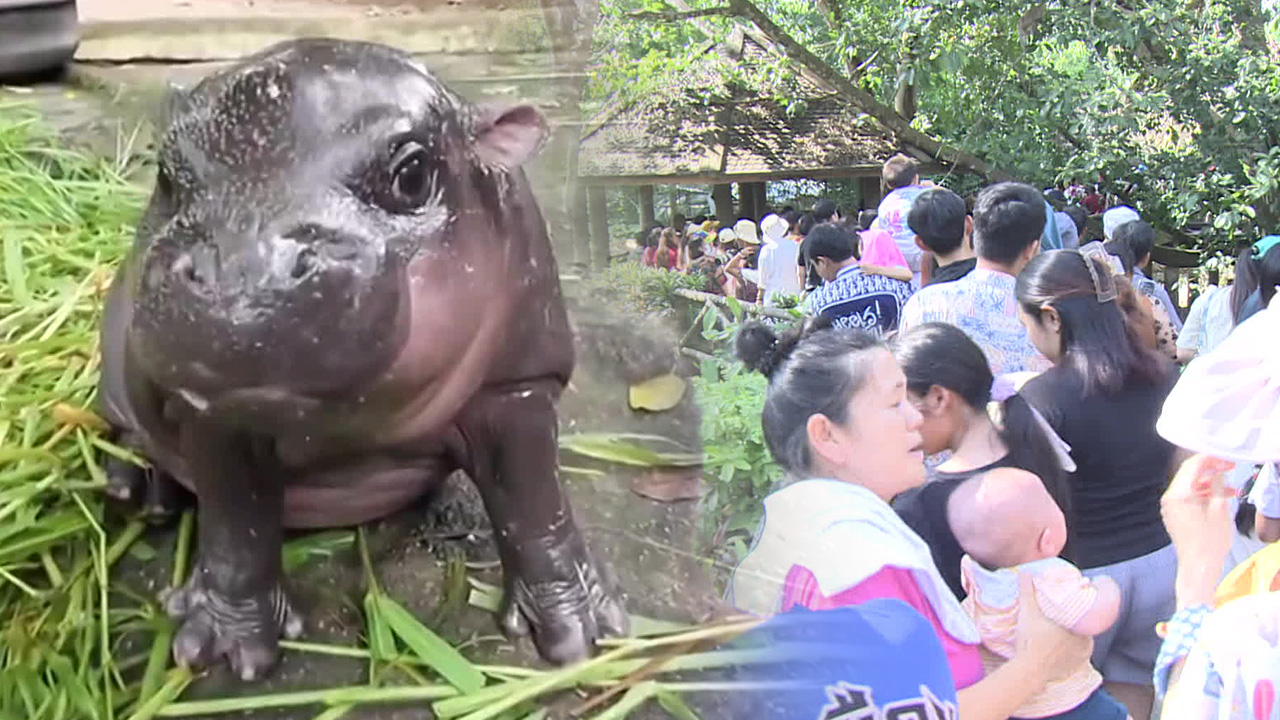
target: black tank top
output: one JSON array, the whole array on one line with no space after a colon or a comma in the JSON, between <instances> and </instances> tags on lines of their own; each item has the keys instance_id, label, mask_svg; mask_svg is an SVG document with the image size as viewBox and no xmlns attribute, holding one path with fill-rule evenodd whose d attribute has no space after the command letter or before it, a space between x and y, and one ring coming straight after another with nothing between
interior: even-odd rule
<instances>
[{"instance_id":1,"label":"black tank top","mask_svg":"<svg viewBox=\"0 0 1280 720\"><path fill-rule=\"evenodd\" d=\"M964 554L949 525L947 514L949 498L963 481L993 469L1007 466L1009 460L1007 456L986 466L967 471L954 473L936 472L921 486L905 491L894 498L891 505L904 522L926 542L930 549L935 565L957 599L963 600L966 596L961 583L961 560Z\"/></svg>"}]
</instances>

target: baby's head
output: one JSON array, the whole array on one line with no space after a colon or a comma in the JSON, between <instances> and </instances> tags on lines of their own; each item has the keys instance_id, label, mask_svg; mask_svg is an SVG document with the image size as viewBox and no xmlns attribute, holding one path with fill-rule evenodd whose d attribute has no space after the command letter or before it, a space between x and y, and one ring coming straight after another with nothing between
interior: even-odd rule
<instances>
[{"instance_id":1,"label":"baby's head","mask_svg":"<svg viewBox=\"0 0 1280 720\"><path fill-rule=\"evenodd\" d=\"M1006 568L1037 560L1058 556L1066 543L1067 532L1064 514L1036 475L1023 470L1012 468L999 468L962 482L953 495L947 512L953 532L962 549L981 565L991 569Z\"/></svg>"}]
</instances>

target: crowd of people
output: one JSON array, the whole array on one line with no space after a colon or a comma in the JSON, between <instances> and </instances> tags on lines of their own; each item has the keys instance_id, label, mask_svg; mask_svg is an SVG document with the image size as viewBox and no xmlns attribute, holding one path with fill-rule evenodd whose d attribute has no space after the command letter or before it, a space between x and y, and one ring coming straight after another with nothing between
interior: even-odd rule
<instances>
[{"instance_id":1,"label":"crowd of people","mask_svg":"<svg viewBox=\"0 0 1280 720\"><path fill-rule=\"evenodd\" d=\"M1265 661L1280 672L1280 594L1243 612L1220 596L1223 578L1260 577L1254 586L1270 591L1280 569L1280 554L1266 544L1280 536L1280 307L1271 304L1280 281L1280 236L1269 236L1241 250L1233 284L1203 292L1183 321L1162 287L1146 276L1156 232L1129 207L1104 208L1101 239L1085 232L1090 209L1017 182L989 185L970 200L920 181L911 160L896 157L884 166L887 194L874 218L861 216L854 234L829 205L815 208L813 225L765 217L767 245L750 275L747 249L735 249L723 271L764 303L817 275L817 284L805 292L806 321L778 335L769 324L747 324L736 339L739 358L769 379L761 421L767 445L788 480L764 500L765 514L748 555L734 572L726 600L747 613L830 624L842 608L875 652L902 652L908 635L924 666L898 669L913 681L881 686L873 702L870 684L852 678L827 693L827 717L881 717L895 702L966 720L1063 717L1149 720L1159 711L1157 690L1186 702L1164 704L1164 717L1275 719L1280 708L1262 697L1280 678L1239 665ZM1231 654L1212 628L1247 642L1248 652ZM883 676L869 656L852 662L866 678ZM740 222L726 238L757 244L749 227ZM881 715L838 713L856 707L880 708ZM788 277L773 261L798 266Z\"/></svg>"},{"instance_id":2,"label":"crowd of people","mask_svg":"<svg viewBox=\"0 0 1280 720\"><path fill-rule=\"evenodd\" d=\"M821 199L806 213L788 207L755 220L744 217L728 228L705 216L673 218L672 226L648 228L638 246L638 259L643 265L702 276L702 290L768 306L802 305L811 316L827 315L837 327L855 327L883 337L930 320L956 322L972 333L977 324L997 323L1004 316L1009 327L995 330L987 340L996 372L1045 369L1046 363L1024 337L1010 342L1007 336L1021 335L1016 316L999 308L1011 294L1013 280L1030 259L1049 249L1077 249L1097 239L1120 266L1134 292L1123 291L1120 301L1141 324L1139 337L1171 360L1184 363L1222 338L1230 313L1257 285L1247 273L1242 292L1210 286L1189 312L1190 331L1184 334L1184 322L1165 287L1147 276L1157 231L1127 205L1110 206L1096 187L1087 191L1075 184L1038 193L1024 185L1003 185L1003 196L987 195L988 204L978 208L977 195L966 198L920 178L917 163L899 154L884 164L881 181L888 192L876 208L844 216L832 200ZM1017 218L1000 210L1015 201L1019 207L1038 204L1043 212ZM1100 215L1102 232L1095 238L1089 232L1089 217ZM978 234L988 238L979 248Z\"/></svg>"}]
</instances>

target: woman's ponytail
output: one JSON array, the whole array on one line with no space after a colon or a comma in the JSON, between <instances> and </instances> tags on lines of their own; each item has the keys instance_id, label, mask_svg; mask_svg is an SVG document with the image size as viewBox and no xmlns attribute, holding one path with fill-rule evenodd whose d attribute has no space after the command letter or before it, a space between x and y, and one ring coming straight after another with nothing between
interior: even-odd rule
<instances>
[{"instance_id":1,"label":"woman's ponytail","mask_svg":"<svg viewBox=\"0 0 1280 720\"><path fill-rule=\"evenodd\" d=\"M1015 393L1011 395L1001 403L1001 411L997 427L1001 439L1009 450L1007 465L1028 471L1040 477L1049 493L1057 503L1065 516L1068 536L1062 555L1067 560L1074 561L1074 512L1067 470L1056 446L1058 438L1049 436L1042 418L1023 397Z\"/></svg>"}]
</instances>

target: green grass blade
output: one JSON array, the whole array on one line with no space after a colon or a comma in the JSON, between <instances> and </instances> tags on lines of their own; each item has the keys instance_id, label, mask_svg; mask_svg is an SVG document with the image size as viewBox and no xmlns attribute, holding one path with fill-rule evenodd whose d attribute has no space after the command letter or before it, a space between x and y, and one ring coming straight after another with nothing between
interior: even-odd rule
<instances>
[{"instance_id":1,"label":"green grass blade","mask_svg":"<svg viewBox=\"0 0 1280 720\"><path fill-rule=\"evenodd\" d=\"M475 666L441 638L419 622L405 609L389 597L379 594L377 598L378 609L395 636L445 679L464 693L477 691L485 685L485 676Z\"/></svg>"},{"instance_id":2,"label":"green grass blade","mask_svg":"<svg viewBox=\"0 0 1280 720\"><path fill-rule=\"evenodd\" d=\"M656 693L655 697L661 707L677 720L701 720L697 714L691 709L679 695L664 690Z\"/></svg>"},{"instance_id":3,"label":"green grass blade","mask_svg":"<svg viewBox=\"0 0 1280 720\"><path fill-rule=\"evenodd\" d=\"M619 720L626 717L633 711L641 706L655 695L659 686L651 681L645 681L636 684L627 691L618 702L606 710L594 716L594 720Z\"/></svg>"},{"instance_id":4,"label":"green grass blade","mask_svg":"<svg viewBox=\"0 0 1280 720\"><path fill-rule=\"evenodd\" d=\"M314 720L339 720L354 708L354 705L346 704L348 705L339 705L329 708L315 716Z\"/></svg>"},{"instance_id":5,"label":"green grass blade","mask_svg":"<svg viewBox=\"0 0 1280 720\"><path fill-rule=\"evenodd\" d=\"M22 305L30 305L35 301L28 288L26 268L24 263L20 236L15 233L7 233L3 241L4 263L5 276L15 300Z\"/></svg>"}]
</instances>

